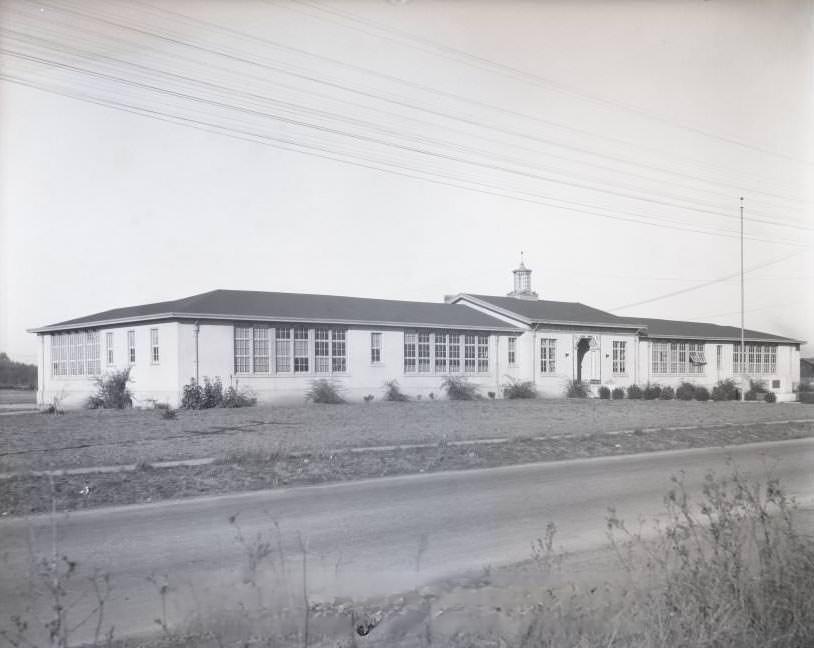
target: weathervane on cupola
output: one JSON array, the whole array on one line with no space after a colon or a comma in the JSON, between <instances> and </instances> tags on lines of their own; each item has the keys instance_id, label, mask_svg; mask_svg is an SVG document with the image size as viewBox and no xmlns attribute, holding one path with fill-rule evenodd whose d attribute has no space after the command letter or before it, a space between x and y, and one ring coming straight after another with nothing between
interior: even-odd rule
<instances>
[{"instance_id":1,"label":"weathervane on cupola","mask_svg":"<svg viewBox=\"0 0 814 648\"><path fill-rule=\"evenodd\" d=\"M513 271L514 277L514 288L512 292L508 293L508 296L529 299L538 299L538 294L531 289L531 276L532 270L527 268L524 263L524 252L521 250L521 258L519 267Z\"/></svg>"}]
</instances>

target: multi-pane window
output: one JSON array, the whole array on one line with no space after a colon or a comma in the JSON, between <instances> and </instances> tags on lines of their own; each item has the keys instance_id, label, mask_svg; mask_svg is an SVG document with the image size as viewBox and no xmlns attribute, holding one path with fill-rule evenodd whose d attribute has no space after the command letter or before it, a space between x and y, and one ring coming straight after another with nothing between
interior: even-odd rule
<instances>
[{"instance_id":1,"label":"multi-pane window","mask_svg":"<svg viewBox=\"0 0 814 648\"><path fill-rule=\"evenodd\" d=\"M329 373L331 368L330 349L330 329L319 328L315 330L315 371L319 373Z\"/></svg>"},{"instance_id":2,"label":"multi-pane window","mask_svg":"<svg viewBox=\"0 0 814 648\"><path fill-rule=\"evenodd\" d=\"M448 337L446 333L438 332L434 333L435 351L435 373L446 373L447 369L447 363Z\"/></svg>"},{"instance_id":3,"label":"multi-pane window","mask_svg":"<svg viewBox=\"0 0 814 648\"><path fill-rule=\"evenodd\" d=\"M276 372L281 373L286 373L291 371L291 351L290 347L291 333L291 329L287 327L277 327L275 333L275 340Z\"/></svg>"},{"instance_id":4,"label":"multi-pane window","mask_svg":"<svg viewBox=\"0 0 814 648\"><path fill-rule=\"evenodd\" d=\"M508 337L508 362L509 366L516 366L516 355L517 337Z\"/></svg>"},{"instance_id":5,"label":"multi-pane window","mask_svg":"<svg viewBox=\"0 0 814 648\"><path fill-rule=\"evenodd\" d=\"M450 333L448 336L448 371L452 373L460 372L461 368L460 335Z\"/></svg>"},{"instance_id":6,"label":"multi-pane window","mask_svg":"<svg viewBox=\"0 0 814 648\"><path fill-rule=\"evenodd\" d=\"M331 349L332 355L332 372L345 372L347 368L346 353L346 330L334 329L332 333Z\"/></svg>"},{"instance_id":7,"label":"multi-pane window","mask_svg":"<svg viewBox=\"0 0 814 648\"><path fill-rule=\"evenodd\" d=\"M612 371L614 374L623 375L626 373L626 343L623 341L613 341L612 352Z\"/></svg>"},{"instance_id":8,"label":"multi-pane window","mask_svg":"<svg viewBox=\"0 0 814 648\"><path fill-rule=\"evenodd\" d=\"M716 365L719 371L722 367L723 346L719 344L720 345L716 345Z\"/></svg>"},{"instance_id":9,"label":"multi-pane window","mask_svg":"<svg viewBox=\"0 0 814 648\"><path fill-rule=\"evenodd\" d=\"M114 332L106 332L106 361L109 366L114 364Z\"/></svg>"},{"instance_id":10,"label":"multi-pane window","mask_svg":"<svg viewBox=\"0 0 814 648\"><path fill-rule=\"evenodd\" d=\"M746 344L746 364L744 366L739 344L734 344L734 373L761 374L771 374L776 373L776 363L777 347L773 345Z\"/></svg>"},{"instance_id":11,"label":"multi-pane window","mask_svg":"<svg viewBox=\"0 0 814 648\"><path fill-rule=\"evenodd\" d=\"M404 337L404 369L405 373L412 373L416 372L417 364L417 341L418 335L415 333L405 332Z\"/></svg>"},{"instance_id":12,"label":"multi-pane window","mask_svg":"<svg viewBox=\"0 0 814 648\"><path fill-rule=\"evenodd\" d=\"M56 376L93 376L101 373L101 361L99 336L97 331L85 331L62 334L55 334L51 336L51 352L52 374Z\"/></svg>"},{"instance_id":13,"label":"multi-pane window","mask_svg":"<svg viewBox=\"0 0 814 648\"><path fill-rule=\"evenodd\" d=\"M371 363L381 363L382 333L378 332L371 332L370 337Z\"/></svg>"},{"instance_id":14,"label":"multi-pane window","mask_svg":"<svg viewBox=\"0 0 814 648\"><path fill-rule=\"evenodd\" d=\"M128 352L128 362L133 365L136 361L135 330L130 330L127 332Z\"/></svg>"},{"instance_id":15,"label":"multi-pane window","mask_svg":"<svg viewBox=\"0 0 814 648\"><path fill-rule=\"evenodd\" d=\"M269 341L269 331L267 327L261 326L253 328L253 369L254 373L268 373L270 364L269 350L270 352Z\"/></svg>"},{"instance_id":16,"label":"multi-pane window","mask_svg":"<svg viewBox=\"0 0 814 648\"><path fill-rule=\"evenodd\" d=\"M418 335L418 346L417 350L418 360L418 371L423 373L430 372L430 332L420 332Z\"/></svg>"},{"instance_id":17,"label":"multi-pane window","mask_svg":"<svg viewBox=\"0 0 814 648\"><path fill-rule=\"evenodd\" d=\"M489 366L488 357L489 359L488 346L489 339L488 335L479 335L477 338L477 371L482 373L484 372L488 372Z\"/></svg>"},{"instance_id":18,"label":"multi-pane window","mask_svg":"<svg viewBox=\"0 0 814 648\"><path fill-rule=\"evenodd\" d=\"M464 372L474 372L477 366L476 357L476 342L477 336L468 334L464 336Z\"/></svg>"},{"instance_id":19,"label":"multi-pane window","mask_svg":"<svg viewBox=\"0 0 814 648\"><path fill-rule=\"evenodd\" d=\"M656 374L703 374L706 362L703 343L667 342L653 342L651 350L651 373Z\"/></svg>"},{"instance_id":20,"label":"multi-pane window","mask_svg":"<svg viewBox=\"0 0 814 648\"><path fill-rule=\"evenodd\" d=\"M556 339L549 339L545 338L540 340L540 369L541 373L556 373Z\"/></svg>"},{"instance_id":21,"label":"multi-pane window","mask_svg":"<svg viewBox=\"0 0 814 648\"><path fill-rule=\"evenodd\" d=\"M251 351L252 331L252 327L240 327L236 326L234 329L234 365L236 373L251 373Z\"/></svg>"},{"instance_id":22,"label":"multi-pane window","mask_svg":"<svg viewBox=\"0 0 814 648\"><path fill-rule=\"evenodd\" d=\"M159 350L159 329L155 328L150 329L151 350L151 364L159 364L160 357Z\"/></svg>"},{"instance_id":23,"label":"multi-pane window","mask_svg":"<svg viewBox=\"0 0 814 648\"><path fill-rule=\"evenodd\" d=\"M298 327L294 329L294 373L303 373L308 372L309 368L308 348L309 346L308 342L309 340L308 329L303 327Z\"/></svg>"}]
</instances>

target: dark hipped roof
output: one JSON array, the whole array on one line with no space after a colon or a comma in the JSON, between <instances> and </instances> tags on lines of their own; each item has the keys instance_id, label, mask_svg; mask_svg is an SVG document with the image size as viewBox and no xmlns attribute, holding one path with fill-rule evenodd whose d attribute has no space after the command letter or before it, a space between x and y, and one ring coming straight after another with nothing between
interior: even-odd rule
<instances>
[{"instance_id":1,"label":"dark hipped roof","mask_svg":"<svg viewBox=\"0 0 814 648\"><path fill-rule=\"evenodd\" d=\"M221 319L292 322L316 322L330 324L400 325L485 330L517 330L507 323L463 305L439 303L401 301L325 295L229 290L216 290L177 300L109 310L32 330L32 332L43 332L150 319Z\"/></svg>"},{"instance_id":2,"label":"dark hipped roof","mask_svg":"<svg viewBox=\"0 0 814 648\"><path fill-rule=\"evenodd\" d=\"M670 338L690 338L740 341L740 327L727 326L708 323L646 318L620 317L619 319L626 320L632 323L643 323L647 328L647 337ZM744 335L746 341L780 342L787 343L800 343L801 341L763 332L746 329Z\"/></svg>"},{"instance_id":3,"label":"dark hipped roof","mask_svg":"<svg viewBox=\"0 0 814 648\"><path fill-rule=\"evenodd\" d=\"M576 302L566 302L535 299L528 299L506 296L493 296L465 293L461 297L469 297L512 314L519 315L521 319L529 322L594 324L635 328L635 324L607 312Z\"/></svg>"}]
</instances>

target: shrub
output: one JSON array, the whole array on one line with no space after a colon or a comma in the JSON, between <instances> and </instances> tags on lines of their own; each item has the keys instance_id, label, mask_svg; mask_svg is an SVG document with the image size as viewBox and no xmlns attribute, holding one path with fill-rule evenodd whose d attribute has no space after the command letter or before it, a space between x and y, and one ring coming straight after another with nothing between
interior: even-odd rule
<instances>
[{"instance_id":1,"label":"shrub","mask_svg":"<svg viewBox=\"0 0 814 648\"><path fill-rule=\"evenodd\" d=\"M177 410L171 407L167 406L168 407L157 408L161 413L161 418L167 420L175 420L177 417Z\"/></svg>"},{"instance_id":2,"label":"shrub","mask_svg":"<svg viewBox=\"0 0 814 648\"><path fill-rule=\"evenodd\" d=\"M531 381L520 381L516 379L510 379L510 382L503 387L503 392L504 398L511 399L532 399L538 396L535 386Z\"/></svg>"},{"instance_id":3,"label":"shrub","mask_svg":"<svg viewBox=\"0 0 814 648\"><path fill-rule=\"evenodd\" d=\"M580 381L574 379L567 382L565 389L565 395L569 398L586 398L588 395L588 391L586 385Z\"/></svg>"},{"instance_id":4,"label":"shrub","mask_svg":"<svg viewBox=\"0 0 814 648\"><path fill-rule=\"evenodd\" d=\"M611 389L604 385L599 388L598 392L600 400L601 399L606 399L606 400L611 398Z\"/></svg>"},{"instance_id":5,"label":"shrub","mask_svg":"<svg viewBox=\"0 0 814 648\"><path fill-rule=\"evenodd\" d=\"M711 396L713 400L739 400L739 391L734 379L729 378L718 382L713 388Z\"/></svg>"},{"instance_id":6,"label":"shrub","mask_svg":"<svg viewBox=\"0 0 814 648\"><path fill-rule=\"evenodd\" d=\"M337 386L331 381L327 379L318 379L312 381L309 389L306 395L306 400L314 403L325 404L343 404L346 402L340 394Z\"/></svg>"},{"instance_id":7,"label":"shrub","mask_svg":"<svg viewBox=\"0 0 814 648\"><path fill-rule=\"evenodd\" d=\"M222 407L227 408L237 408L253 406L256 404L257 400L253 395L245 391L241 391L230 385L222 396Z\"/></svg>"},{"instance_id":8,"label":"shrub","mask_svg":"<svg viewBox=\"0 0 814 648\"><path fill-rule=\"evenodd\" d=\"M447 398L451 400L475 400L478 396L478 386L469 382L465 377L453 376L449 376L442 382L441 386L442 390L446 391Z\"/></svg>"},{"instance_id":9,"label":"shrub","mask_svg":"<svg viewBox=\"0 0 814 648\"><path fill-rule=\"evenodd\" d=\"M122 409L132 407L132 395L127 386L131 379L130 375L131 367L111 372L103 376L93 379L98 391L87 400L87 407L91 409L101 408L106 409Z\"/></svg>"},{"instance_id":10,"label":"shrub","mask_svg":"<svg viewBox=\"0 0 814 648\"><path fill-rule=\"evenodd\" d=\"M183 389L183 393L181 401L181 408L195 410L202 409L202 404L204 400L204 391L201 385L192 378L188 384L184 385Z\"/></svg>"},{"instance_id":11,"label":"shrub","mask_svg":"<svg viewBox=\"0 0 814 648\"><path fill-rule=\"evenodd\" d=\"M201 404L201 408L206 409L223 406L223 389L222 384L219 378L215 378L212 382L207 376L204 379L203 395Z\"/></svg>"},{"instance_id":12,"label":"shrub","mask_svg":"<svg viewBox=\"0 0 814 648\"><path fill-rule=\"evenodd\" d=\"M696 386L694 393L694 399L698 401L708 401L710 398L710 392L706 387L702 386Z\"/></svg>"},{"instance_id":13,"label":"shrub","mask_svg":"<svg viewBox=\"0 0 814 648\"><path fill-rule=\"evenodd\" d=\"M682 382L676 390L675 394L676 398L680 400L687 401L693 400L695 396L695 387L692 383L686 382Z\"/></svg>"},{"instance_id":14,"label":"shrub","mask_svg":"<svg viewBox=\"0 0 814 648\"><path fill-rule=\"evenodd\" d=\"M661 393L659 397L662 400L671 400L675 398L675 390L670 386L666 386L661 389Z\"/></svg>"},{"instance_id":15,"label":"shrub","mask_svg":"<svg viewBox=\"0 0 814 648\"><path fill-rule=\"evenodd\" d=\"M757 401L758 399L758 393L750 389L745 393L744 398L747 401Z\"/></svg>"},{"instance_id":16,"label":"shrub","mask_svg":"<svg viewBox=\"0 0 814 648\"><path fill-rule=\"evenodd\" d=\"M662 389L658 384L647 383L643 391L643 396L645 400L654 400L659 399L661 395Z\"/></svg>"},{"instance_id":17,"label":"shrub","mask_svg":"<svg viewBox=\"0 0 814 648\"><path fill-rule=\"evenodd\" d=\"M362 398L365 403L369 403L373 401L375 397L374 396L373 394L368 394Z\"/></svg>"},{"instance_id":18,"label":"shrub","mask_svg":"<svg viewBox=\"0 0 814 648\"><path fill-rule=\"evenodd\" d=\"M612 396L613 400L624 399L625 395L625 390L621 387L617 387L612 390Z\"/></svg>"},{"instance_id":19,"label":"shrub","mask_svg":"<svg viewBox=\"0 0 814 648\"><path fill-rule=\"evenodd\" d=\"M807 391L805 392L799 392L798 395L799 402L804 403L810 404L814 404L814 392Z\"/></svg>"},{"instance_id":20,"label":"shrub","mask_svg":"<svg viewBox=\"0 0 814 648\"><path fill-rule=\"evenodd\" d=\"M749 390L757 394L763 394L768 393L765 380L761 379L754 380L750 378L749 383Z\"/></svg>"},{"instance_id":21,"label":"shrub","mask_svg":"<svg viewBox=\"0 0 814 648\"><path fill-rule=\"evenodd\" d=\"M764 400L768 403L774 403L777 401L777 397L775 393L771 392L769 392L765 395Z\"/></svg>"},{"instance_id":22,"label":"shrub","mask_svg":"<svg viewBox=\"0 0 814 648\"><path fill-rule=\"evenodd\" d=\"M385 383L385 391L384 400L394 402L404 402L409 400L408 396L401 392L400 387L397 380L392 380Z\"/></svg>"},{"instance_id":23,"label":"shrub","mask_svg":"<svg viewBox=\"0 0 814 648\"><path fill-rule=\"evenodd\" d=\"M627 399L642 399L642 391L639 386L634 384L635 385L630 385L627 389Z\"/></svg>"},{"instance_id":24,"label":"shrub","mask_svg":"<svg viewBox=\"0 0 814 648\"><path fill-rule=\"evenodd\" d=\"M492 391L488 391L487 394L488 398L494 400L496 396L496 392Z\"/></svg>"}]
</instances>

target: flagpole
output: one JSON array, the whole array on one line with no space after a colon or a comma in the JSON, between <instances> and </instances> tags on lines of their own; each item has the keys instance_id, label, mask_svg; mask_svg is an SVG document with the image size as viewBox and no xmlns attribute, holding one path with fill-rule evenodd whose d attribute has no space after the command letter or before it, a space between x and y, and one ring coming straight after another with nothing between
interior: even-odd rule
<instances>
[{"instance_id":1,"label":"flagpole","mask_svg":"<svg viewBox=\"0 0 814 648\"><path fill-rule=\"evenodd\" d=\"M746 377L745 366L745 362L746 358L744 340L745 342L744 325L744 243L743 198L741 195L740 200L740 289L741 315L740 348L741 391L741 402L745 401L745 381Z\"/></svg>"}]
</instances>

